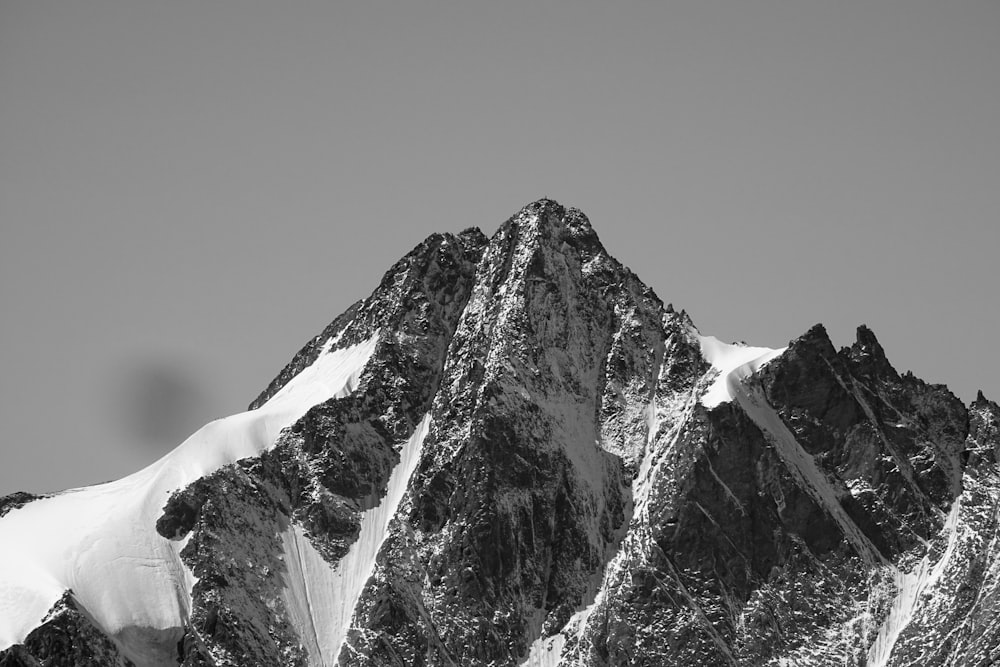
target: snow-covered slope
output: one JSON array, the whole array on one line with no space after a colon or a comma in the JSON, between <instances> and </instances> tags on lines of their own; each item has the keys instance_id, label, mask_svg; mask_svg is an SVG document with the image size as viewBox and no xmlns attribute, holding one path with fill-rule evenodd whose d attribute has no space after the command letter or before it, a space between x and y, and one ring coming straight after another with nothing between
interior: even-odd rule
<instances>
[{"instance_id":1,"label":"snow-covered slope","mask_svg":"<svg viewBox=\"0 0 1000 667\"><path fill-rule=\"evenodd\" d=\"M304 640L312 665L323 666L334 665L348 631L359 595L374 570L376 557L386 537L390 520L394 517L419 457L422 444L429 428L429 416L424 416L413 434L401 447L400 460L391 473L385 497L375 507L363 512L358 538L335 566L326 563L299 527L292 525L282 537L285 551L285 562L289 564L286 601L299 635Z\"/></svg>"},{"instance_id":2,"label":"snow-covered slope","mask_svg":"<svg viewBox=\"0 0 1000 667\"><path fill-rule=\"evenodd\" d=\"M784 352L784 348L776 349L724 343L714 336L698 336L702 354L718 373L717 377L700 399L705 407L712 408L734 399L734 383L738 383L754 373L767 363Z\"/></svg>"},{"instance_id":3,"label":"snow-covered slope","mask_svg":"<svg viewBox=\"0 0 1000 667\"><path fill-rule=\"evenodd\" d=\"M0 526L0 604L0 650L22 641L68 589L101 629L119 644L126 656L139 665L175 664L178 643L190 613L193 578L178 556L186 541L170 541L158 534L154 525L171 493L236 460L258 455L273 445L281 431L317 403L350 393L374 348L376 336L362 343L331 351L334 340L327 341L326 351L261 408L214 421L196 432L173 451L141 471L117 481L69 491L31 503L2 517Z\"/></svg>"}]
</instances>

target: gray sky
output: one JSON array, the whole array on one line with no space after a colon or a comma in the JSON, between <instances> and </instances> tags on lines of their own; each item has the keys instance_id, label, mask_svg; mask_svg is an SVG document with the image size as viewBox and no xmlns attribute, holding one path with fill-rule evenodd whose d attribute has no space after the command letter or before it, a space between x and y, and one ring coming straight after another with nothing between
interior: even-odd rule
<instances>
[{"instance_id":1,"label":"gray sky","mask_svg":"<svg viewBox=\"0 0 1000 667\"><path fill-rule=\"evenodd\" d=\"M872 326L896 367L949 386L967 403L979 388L1000 399L998 288L1000 231L1000 2L895 0L870 2L707 1L639 3L543 2L266 2L242 0L0 1L0 492L55 489L117 478L151 462L208 419L242 410L304 342L353 301L370 293L387 267L428 234L478 225L488 234L524 204L545 195L586 211L608 249L674 306L687 309L704 333L778 347L821 320L837 345L848 345L859 322Z\"/></svg>"}]
</instances>

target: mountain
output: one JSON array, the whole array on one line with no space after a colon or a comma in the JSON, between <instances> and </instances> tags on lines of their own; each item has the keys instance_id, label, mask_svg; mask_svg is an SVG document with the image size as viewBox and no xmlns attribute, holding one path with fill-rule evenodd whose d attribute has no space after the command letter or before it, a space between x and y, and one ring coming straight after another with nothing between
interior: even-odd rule
<instances>
[{"instance_id":1,"label":"mountain","mask_svg":"<svg viewBox=\"0 0 1000 667\"><path fill-rule=\"evenodd\" d=\"M894 370L874 334L862 325L852 346L837 351L820 324L779 350L724 343L700 331L605 251L584 213L542 199L522 209L489 239L477 229L429 237L389 269L371 296L352 306L303 347L245 412L207 424L160 461L122 480L47 496L16 494L0 500L0 666L72 665L205 666L288 665L988 665L1000 657L999 481L1000 407L981 395L968 408L946 389Z\"/></svg>"}]
</instances>

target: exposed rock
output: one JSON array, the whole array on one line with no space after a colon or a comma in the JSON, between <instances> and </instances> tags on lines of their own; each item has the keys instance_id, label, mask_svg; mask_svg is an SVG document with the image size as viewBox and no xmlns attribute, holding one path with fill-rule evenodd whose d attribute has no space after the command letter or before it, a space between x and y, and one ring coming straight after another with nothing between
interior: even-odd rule
<instances>
[{"instance_id":1,"label":"exposed rock","mask_svg":"<svg viewBox=\"0 0 1000 667\"><path fill-rule=\"evenodd\" d=\"M27 636L22 645L18 645L7 651L0 652L0 667L133 667L133 663L121 655L115 644L98 629L74 601L71 591L67 591L46 615L39 626Z\"/></svg>"},{"instance_id":2,"label":"exposed rock","mask_svg":"<svg viewBox=\"0 0 1000 667\"><path fill-rule=\"evenodd\" d=\"M0 517L33 501L45 496L19 491L8 495L0 497Z\"/></svg>"}]
</instances>

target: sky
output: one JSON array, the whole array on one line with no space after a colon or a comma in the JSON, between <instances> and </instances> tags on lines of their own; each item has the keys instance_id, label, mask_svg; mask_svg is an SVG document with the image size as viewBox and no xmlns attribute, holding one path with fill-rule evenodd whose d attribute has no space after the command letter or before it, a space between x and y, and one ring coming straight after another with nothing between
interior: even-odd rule
<instances>
[{"instance_id":1,"label":"sky","mask_svg":"<svg viewBox=\"0 0 1000 667\"><path fill-rule=\"evenodd\" d=\"M777 348L822 321L837 346L850 345L861 322L872 327L896 367L949 387L966 403L980 390L1000 400L1000 315L997 311L1000 233L1000 6L999 2L749 0L670 2L264 2L257 0L0 0L0 492L56 490L118 478L149 464L210 419L242 411L303 344L353 302L371 293L388 267L429 234L478 226L488 234L528 202L546 196L586 212L608 250L676 307L686 309L703 333Z\"/></svg>"}]
</instances>

